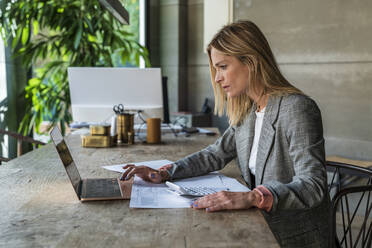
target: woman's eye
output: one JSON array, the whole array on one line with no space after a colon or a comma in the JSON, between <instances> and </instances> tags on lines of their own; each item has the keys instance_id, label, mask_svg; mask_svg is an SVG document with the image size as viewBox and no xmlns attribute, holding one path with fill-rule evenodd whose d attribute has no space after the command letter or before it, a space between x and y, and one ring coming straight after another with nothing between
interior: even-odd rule
<instances>
[{"instance_id":1,"label":"woman's eye","mask_svg":"<svg viewBox=\"0 0 372 248\"><path fill-rule=\"evenodd\" d=\"M220 67L222 70L226 69L227 65L221 65Z\"/></svg>"}]
</instances>

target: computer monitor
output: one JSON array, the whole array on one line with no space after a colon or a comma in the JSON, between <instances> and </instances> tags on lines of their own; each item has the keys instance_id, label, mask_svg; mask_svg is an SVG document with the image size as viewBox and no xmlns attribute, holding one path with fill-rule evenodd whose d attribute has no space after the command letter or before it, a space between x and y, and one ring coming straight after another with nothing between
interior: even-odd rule
<instances>
[{"instance_id":1,"label":"computer monitor","mask_svg":"<svg viewBox=\"0 0 372 248\"><path fill-rule=\"evenodd\" d=\"M160 68L116 68L94 67L68 67L68 73L73 121L76 122L99 122L108 121L113 114L113 106L122 103L126 110L135 111L141 110L143 118L159 118L163 119L163 93L161 72Z\"/></svg>"}]
</instances>

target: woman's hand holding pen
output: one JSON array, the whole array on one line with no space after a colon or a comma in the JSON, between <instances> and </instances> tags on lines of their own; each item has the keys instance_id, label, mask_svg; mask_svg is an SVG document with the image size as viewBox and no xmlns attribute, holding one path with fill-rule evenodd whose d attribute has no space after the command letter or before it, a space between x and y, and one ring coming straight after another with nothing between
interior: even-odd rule
<instances>
[{"instance_id":1,"label":"woman's hand holding pen","mask_svg":"<svg viewBox=\"0 0 372 248\"><path fill-rule=\"evenodd\" d=\"M217 193L205 196L195 201L191 206L192 208L199 209L206 209L206 211L211 212L223 210L242 209L246 209L258 206L261 199L261 195L256 191L244 192L236 192L222 191Z\"/></svg>"},{"instance_id":2,"label":"woman's hand holding pen","mask_svg":"<svg viewBox=\"0 0 372 248\"><path fill-rule=\"evenodd\" d=\"M163 166L157 170L151 168L146 166L136 166L132 164L127 165L122 168L127 170L122 174L120 180L128 180L134 176L135 175L139 176L141 178L146 181L153 183L161 183L165 181L169 178L169 174L166 170L171 168L172 166L171 164Z\"/></svg>"}]
</instances>

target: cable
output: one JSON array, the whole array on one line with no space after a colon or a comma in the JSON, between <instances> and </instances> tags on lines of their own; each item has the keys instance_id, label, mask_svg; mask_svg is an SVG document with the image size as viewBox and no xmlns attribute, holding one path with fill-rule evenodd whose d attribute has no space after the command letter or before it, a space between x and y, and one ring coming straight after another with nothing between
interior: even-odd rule
<instances>
[{"instance_id":1,"label":"cable","mask_svg":"<svg viewBox=\"0 0 372 248\"><path fill-rule=\"evenodd\" d=\"M179 137L178 136L177 132L173 129L169 123L167 123L167 125L171 130L175 137Z\"/></svg>"},{"instance_id":2,"label":"cable","mask_svg":"<svg viewBox=\"0 0 372 248\"><path fill-rule=\"evenodd\" d=\"M142 127L145 123L142 123L137 130L137 134L135 134L141 142L145 142L145 140L141 139L140 135L140 131Z\"/></svg>"},{"instance_id":3,"label":"cable","mask_svg":"<svg viewBox=\"0 0 372 248\"><path fill-rule=\"evenodd\" d=\"M138 117L144 122L142 123L146 123L146 120L143 118L141 113L144 112L142 110L138 110L137 113Z\"/></svg>"}]
</instances>

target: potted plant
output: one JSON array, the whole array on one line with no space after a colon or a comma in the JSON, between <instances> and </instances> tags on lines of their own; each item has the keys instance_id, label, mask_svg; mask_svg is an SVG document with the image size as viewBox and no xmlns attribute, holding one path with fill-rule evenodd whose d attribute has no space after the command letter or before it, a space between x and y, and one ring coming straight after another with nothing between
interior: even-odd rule
<instances>
[{"instance_id":1,"label":"potted plant","mask_svg":"<svg viewBox=\"0 0 372 248\"><path fill-rule=\"evenodd\" d=\"M26 68L37 67L33 71L33 77L29 80L25 89L26 105L26 111L18 131L28 136L34 130L38 133L41 122L46 120L51 122L51 126L59 123L64 133L64 126L71 121L69 88L67 78L67 67L100 66L115 66L130 63L138 66L140 57L144 58L146 65L149 65L147 49L139 44L134 36L127 27L122 25L101 6L98 0L7 0L3 0L0 9L0 31L4 40L11 43L13 54L20 57Z\"/></svg>"}]
</instances>

